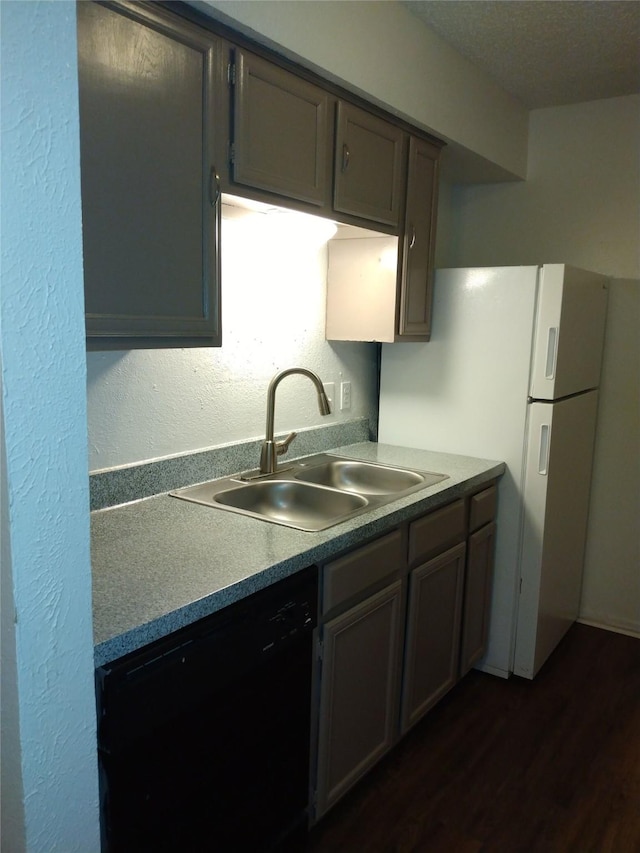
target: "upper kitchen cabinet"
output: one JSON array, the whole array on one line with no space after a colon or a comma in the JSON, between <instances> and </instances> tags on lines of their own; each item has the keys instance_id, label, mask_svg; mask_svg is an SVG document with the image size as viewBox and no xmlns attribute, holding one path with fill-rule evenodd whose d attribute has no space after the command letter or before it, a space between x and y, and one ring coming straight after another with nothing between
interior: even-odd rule
<instances>
[{"instance_id":1,"label":"upper kitchen cabinet","mask_svg":"<svg viewBox=\"0 0 640 853\"><path fill-rule=\"evenodd\" d=\"M283 203L343 221L375 228L391 233L399 233L405 190L406 153L406 133L395 124L337 97L329 89L251 52L236 47L229 75L232 92L233 113L230 152L229 191L239 195L246 193L261 200Z\"/></svg>"},{"instance_id":2,"label":"upper kitchen cabinet","mask_svg":"<svg viewBox=\"0 0 640 853\"><path fill-rule=\"evenodd\" d=\"M405 133L400 127L348 102L339 101L337 111L334 176L334 210L396 229L400 228L402 208L404 199Z\"/></svg>"},{"instance_id":3,"label":"upper kitchen cabinet","mask_svg":"<svg viewBox=\"0 0 640 853\"><path fill-rule=\"evenodd\" d=\"M393 342L398 341L424 341L429 340L433 281L433 258L436 228L439 145L412 134L409 139L409 157L403 185L406 201L399 238L343 229L329 245L327 297L326 338L332 340Z\"/></svg>"},{"instance_id":4,"label":"upper kitchen cabinet","mask_svg":"<svg viewBox=\"0 0 640 853\"><path fill-rule=\"evenodd\" d=\"M226 51L215 37L151 4L78 2L78 27L81 160L86 325L89 350L219 345L221 340L219 283L220 196L214 155L218 125L217 90L226 67Z\"/></svg>"},{"instance_id":5,"label":"upper kitchen cabinet","mask_svg":"<svg viewBox=\"0 0 640 853\"><path fill-rule=\"evenodd\" d=\"M233 125L230 158L230 189L239 193L248 187L309 204L326 211L330 210L334 99L324 90L310 82L258 56L236 48L230 75L233 92Z\"/></svg>"},{"instance_id":6,"label":"upper kitchen cabinet","mask_svg":"<svg viewBox=\"0 0 640 853\"><path fill-rule=\"evenodd\" d=\"M399 268L399 296L398 337L408 339L415 336L422 340L428 340L431 328L431 313L433 282L433 261L435 245L437 210L438 168L439 148L427 141L411 136L409 146L409 151L405 224L402 242L402 256Z\"/></svg>"}]
</instances>

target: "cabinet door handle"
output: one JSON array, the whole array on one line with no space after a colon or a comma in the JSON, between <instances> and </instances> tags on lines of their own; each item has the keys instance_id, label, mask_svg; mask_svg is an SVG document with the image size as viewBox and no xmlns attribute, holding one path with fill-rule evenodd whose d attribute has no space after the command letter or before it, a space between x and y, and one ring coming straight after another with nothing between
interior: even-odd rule
<instances>
[{"instance_id":1,"label":"cabinet door handle","mask_svg":"<svg viewBox=\"0 0 640 853\"><path fill-rule=\"evenodd\" d=\"M210 196L210 203L212 207L216 207L221 197L221 191L220 178L214 165L212 166L210 172L210 182L209 186Z\"/></svg>"},{"instance_id":2,"label":"cabinet door handle","mask_svg":"<svg viewBox=\"0 0 640 853\"><path fill-rule=\"evenodd\" d=\"M409 242L409 247L410 251L414 247L416 239L416 230L414 225L412 225L411 228L411 234Z\"/></svg>"},{"instance_id":3,"label":"cabinet door handle","mask_svg":"<svg viewBox=\"0 0 640 853\"><path fill-rule=\"evenodd\" d=\"M221 262L222 203L221 182L215 165L211 167L210 178L210 201L211 205L214 209L214 237L215 274L219 294L222 271ZM217 308L209 304L208 298L206 298L204 307L207 314L212 310L218 311L218 330L220 321L219 314L219 300Z\"/></svg>"},{"instance_id":4,"label":"cabinet door handle","mask_svg":"<svg viewBox=\"0 0 640 853\"><path fill-rule=\"evenodd\" d=\"M350 160L350 151L348 146L345 142L343 145L342 169L343 173L347 170Z\"/></svg>"}]
</instances>

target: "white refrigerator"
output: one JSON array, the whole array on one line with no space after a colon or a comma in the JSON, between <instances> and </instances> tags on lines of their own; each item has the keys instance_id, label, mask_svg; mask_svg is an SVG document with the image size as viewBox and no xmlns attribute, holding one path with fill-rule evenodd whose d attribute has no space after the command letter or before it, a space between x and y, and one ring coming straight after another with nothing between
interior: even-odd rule
<instances>
[{"instance_id":1,"label":"white refrigerator","mask_svg":"<svg viewBox=\"0 0 640 853\"><path fill-rule=\"evenodd\" d=\"M534 266L438 270L435 277L432 336L430 342L382 345L379 442L505 461L507 469L499 484L497 532L488 650L478 668L507 678L512 673L532 679L576 618L579 612L607 297L606 277L560 264Z\"/></svg>"}]
</instances>

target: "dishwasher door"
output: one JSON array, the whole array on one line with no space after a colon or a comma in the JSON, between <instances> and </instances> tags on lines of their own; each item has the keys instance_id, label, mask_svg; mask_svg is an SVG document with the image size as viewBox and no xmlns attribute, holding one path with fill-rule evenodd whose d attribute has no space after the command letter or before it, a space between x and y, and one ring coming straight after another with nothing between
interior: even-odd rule
<instances>
[{"instance_id":1,"label":"dishwasher door","mask_svg":"<svg viewBox=\"0 0 640 853\"><path fill-rule=\"evenodd\" d=\"M235 851L253 853L290 849L307 833L308 813L312 639L317 613L317 569L313 567L235 604L158 643L98 671L99 748L104 849L112 853Z\"/></svg>"}]
</instances>

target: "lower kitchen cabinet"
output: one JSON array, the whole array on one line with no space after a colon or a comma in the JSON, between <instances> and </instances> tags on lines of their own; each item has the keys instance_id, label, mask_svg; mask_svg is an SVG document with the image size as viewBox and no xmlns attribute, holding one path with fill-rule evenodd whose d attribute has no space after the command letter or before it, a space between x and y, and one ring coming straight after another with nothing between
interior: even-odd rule
<instances>
[{"instance_id":1,"label":"lower kitchen cabinet","mask_svg":"<svg viewBox=\"0 0 640 853\"><path fill-rule=\"evenodd\" d=\"M492 522L469 536L465 583L463 621L460 661L460 677L466 674L483 656L487 645L489 622L489 615L497 524Z\"/></svg>"},{"instance_id":2,"label":"lower kitchen cabinet","mask_svg":"<svg viewBox=\"0 0 640 853\"><path fill-rule=\"evenodd\" d=\"M497 491L495 484L412 519L388 533L324 565L321 570L320 656L315 670L319 676L319 700L315 770L315 820L321 818L410 728L418 722L484 654L487 638L494 544Z\"/></svg>"},{"instance_id":3,"label":"lower kitchen cabinet","mask_svg":"<svg viewBox=\"0 0 640 853\"><path fill-rule=\"evenodd\" d=\"M391 748L395 738L401 647L401 581L396 581L324 625L318 754L318 775L316 817L320 817L370 768Z\"/></svg>"},{"instance_id":4,"label":"lower kitchen cabinet","mask_svg":"<svg viewBox=\"0 0 640 853\"><path fill-rule=\"evenodd\" d=\"M466 546L461 543L412 571L409 580L405 660L402 698L401 731L405 732L423 716L457 682L462 599Z\"/></svg>"},{"instance_id":5,"label":"lower kitchen cabinet","mask_svg":"<svg viewBox=\"0 0 640 853\"><path fill-rule=\"evenodd\" d=\"M496 536L497 486L494 484L471 496L469 500L469 518L468 525L469 533L467 553L460 662L460 677L466 674L483 656L487 647Z\"/></svg>"}]
</instances>

